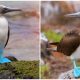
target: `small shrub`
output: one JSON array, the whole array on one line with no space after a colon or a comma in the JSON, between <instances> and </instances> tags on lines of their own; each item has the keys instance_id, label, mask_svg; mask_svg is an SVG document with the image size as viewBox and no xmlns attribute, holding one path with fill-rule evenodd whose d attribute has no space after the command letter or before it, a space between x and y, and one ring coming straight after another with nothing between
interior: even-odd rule
<instances>
[{"instance_id":1,"label":"small shrub","mask_svg":"<svg viewBox=\"0 0 80 80\"><path fill-rule=\"evenodd\" d=\"M11 78L17 78L17 79L38 79L39 78L39 61L16 61L16 62L11 62L11 63L2 64L0 65L0 74L4 74L5 72L6 74L4 76L2 76L3 79L5 76L7 76L7 78L10 78L11 79ZM6 73L6 71L10 72L11 74L10 75ZM13 77L11 77L14 74L14 76ZM1 75L0 75L1 76ZM0 77L1 78L1 77Z\"/></svg>"},{"instance_id":2,"label":"small shrub","mask_svg":"<svg viewBox=\"0 0 80 80\"><path fill-rule=\"evenodd\" d=\"M49 30L43 33L45 34L49 41L60 42L61 38L62 40L63 34L58 34L51 30Z\"/></svg>"}]
</instances>

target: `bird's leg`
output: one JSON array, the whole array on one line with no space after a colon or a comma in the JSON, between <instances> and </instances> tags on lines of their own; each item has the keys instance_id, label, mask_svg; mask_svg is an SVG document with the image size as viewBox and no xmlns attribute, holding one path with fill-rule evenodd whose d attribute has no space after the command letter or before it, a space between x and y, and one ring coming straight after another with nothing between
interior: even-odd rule
<instances>
[{"instance_id":1,"label":"bird's leg","mask_svg":"<svg viewBox=\"0 0 80 80\"><path fill-rule=\"evenodd\" d=\"M0 64L11 62L12 61L7 58L3 56L3 53L4 49L0 49Z\"/></svg>"},{"instance_id":2,"label":"bird's leg","mask_svg":"<svg viewBox=\"0 0 80 80\"><path fill-rule=\"evenodd\" d=\"M76 62L76 66L79 67L80 67L80 60L79 58Z\"/></svg>"},{"instance_id":3,"label":"bird's leg","mask_svg":"<svg viewBox=\"0 0 80 80\"><path fill-rule=\"evenodd\" d=\"M2 62L3 58L3 49L0 49L0 64Z\"/></svg>"}]
</instances>

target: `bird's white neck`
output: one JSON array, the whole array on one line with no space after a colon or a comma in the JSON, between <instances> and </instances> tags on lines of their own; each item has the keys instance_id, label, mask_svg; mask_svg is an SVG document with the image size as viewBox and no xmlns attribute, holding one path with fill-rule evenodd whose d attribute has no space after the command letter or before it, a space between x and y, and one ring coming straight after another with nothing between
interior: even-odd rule
<instances>
[{"instance_id":1,"label":"bird's white neck","mask_svg":"<svg viewBox=\"0 0 80 80\"><path fill-rule=\"evenodd\" d=\"M76 50L71 56L71 59L80 59L80 44L79 46Z\"/></svg>"}]
</instances>

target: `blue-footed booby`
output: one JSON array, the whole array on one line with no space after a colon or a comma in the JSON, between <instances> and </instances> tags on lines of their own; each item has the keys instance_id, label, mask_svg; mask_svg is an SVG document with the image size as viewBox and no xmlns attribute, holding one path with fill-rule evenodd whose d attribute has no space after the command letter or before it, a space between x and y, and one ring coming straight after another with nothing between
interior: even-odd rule
<instances>
[{"instance_id":1,"label":"blue-footed booby","mask_svg":"<svg viewBox=\"0 0 80 80\"><path fill-rule=\"evenodd\" d=\"M18 11L22 11L19 9L11 9L5 6L1 5L0 6L0 63L12 62L7 58L3 57L3 53L4 49L5 48L7 44L9 39L10 31L7 19L4 17L4 13L5 14L9 12Z\"/></svg>"},{"instance_id":2,"label":"blue-footed booby","mask_svg":"<svg viewBox=\"0 0 80 80\"><path fill-rule=\"evenodd\" d=\"M71 58L80 59L80 29L78 28L75 29L66 34L63 40L67 41L66 46L67 45L69 45L67 43L70 42L69 46L70 45L69 47L67 47L67 51L70 50L72 51L67 52L67 54L65 54L71 56ZM69 17L80 18L80 12L75 12L77 13L66 14L65 17ZM72 46L72 48L68 49L70 46ZM65 40L65 38L66 38L66 39ZM71 44L71 43L72 43L73 44ZM64 45L63 44L63 46L64 46ZM71 49L72 49L73 50L71 50Z\"/></svg>"},{"instance_id":3,"label":"blue-footed booby","mask_svg":"<svg viewBox=\"0 0 80 80\"><path fill-rule=\"evenodd\" d=\"M61 52L66 55L69 56L70 56L74 66L73 73L74 77L78 78L79 77L80 79L80 29L78 28L79 29L75 29L67 33L62 39L57 47L57 51ZM65 17L69 17L80 18L80 12L76 12L78 13L66 14ZM77 64L76 65L76 63L77 63Z\"/></svg>"}]
</instances>

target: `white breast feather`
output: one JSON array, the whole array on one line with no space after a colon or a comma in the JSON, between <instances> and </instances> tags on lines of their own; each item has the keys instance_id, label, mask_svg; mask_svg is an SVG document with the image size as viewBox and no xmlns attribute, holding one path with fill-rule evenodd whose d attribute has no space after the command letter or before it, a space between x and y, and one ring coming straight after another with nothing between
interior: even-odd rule
<instances>
[{"instance_id":1,"label":"white breast feather","mask_svg":"<svg viewBox=\"0 0 80 80\"><path fill-rule=\"evenodd\" d=\"M8 22L5 17L1 16L0 17L0 50L2 47L3 49L5 45L7 40L8 28Z\"/></svg>"}]
</instances>

